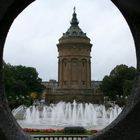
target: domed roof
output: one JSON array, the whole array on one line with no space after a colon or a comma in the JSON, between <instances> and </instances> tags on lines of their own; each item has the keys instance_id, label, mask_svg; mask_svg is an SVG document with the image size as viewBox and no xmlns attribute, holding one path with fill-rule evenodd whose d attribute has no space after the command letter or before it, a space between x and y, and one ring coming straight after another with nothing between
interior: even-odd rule
<instances>
[{"instance_id":1,"label":"domed roof","mask_svg":"<svg viewBox=\"0 0 140 140\"><path fill-rule=\"evenodd\" d=\"M74 6L74 11L71 22L70 21L71 26L70 27L66 32L67 33L63 33L63 37L62 35L61 40L62 38L73 37L78 37L89 38L85 35L87 34L83 32L78 25L79 23L78 18L77 20L77 15L75 11L75 7Z\"/></svg>"}]
</instances>

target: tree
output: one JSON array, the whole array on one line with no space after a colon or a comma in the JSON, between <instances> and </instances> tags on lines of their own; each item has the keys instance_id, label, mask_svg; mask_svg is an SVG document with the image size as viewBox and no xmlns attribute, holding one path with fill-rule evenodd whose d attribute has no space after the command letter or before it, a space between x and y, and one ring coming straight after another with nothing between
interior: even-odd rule
<instances>
[{"instance_id":1,"label":"tree","mask_svg":"<svg viewBox=\"0 0 140 140\"><path fill-rule=\"evenodd\" d=\"M122 96L126 96L130 94L132 87L133 83L136 73L136 69L133 67L129 67L125 65L121 64L122 65L117 65L111 72L109 76L105 76L103 79L101 86L101 89L102 91L105 95L110 97L111 99L115 99L116 97L116 95Z\"/></svg>"},{"instance_id":2,"label":"tree","mask_svg":"<svg viewBox=\"0 0 140 140\"><path fill-rule=\"evenodd\" d=\"M40 93L44 90L44 86L40 83L42 82L41 78L38 77L38 74L35 68L22 66L21 65L17 66L13 66L9 64L4 64L4 70L3 68L4 74L5 88L7 96L11 96L12 98L12 99L17 96L30 96L30 93L35 92Z\"/></svg>"},{"instance_id":3,"label":"tree","mask_svg":"<svg viewBox=\"0 0 140 140\"><path fill-rule=\"evenodd\" d=\"M125 80L123 84L123 94L124 96L128 96L130 94L132 87L132 86L134 82L133 80Z\"/></svg>"}]
</instances>

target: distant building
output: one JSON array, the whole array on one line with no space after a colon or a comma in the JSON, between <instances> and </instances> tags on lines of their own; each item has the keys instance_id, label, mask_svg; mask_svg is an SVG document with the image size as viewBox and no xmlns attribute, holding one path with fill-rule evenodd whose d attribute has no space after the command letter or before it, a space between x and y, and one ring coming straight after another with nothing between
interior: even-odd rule
<instances>
[{"instance_id":1,"label":"distant building","mask_svg":"<svg viewBox=\"0 0 140 140\"><path fill-rule=\"evenodd\" d=\"M43 85L46 87L46 93L52 94L51 93L55 91L56 91L56 90L58 87L58 82L56 80L52 79L48 80L50 81L43 81L42 84Z\"/></svg>"},{"instance_id":2,"label":"distant building","mask_svg":"<svg viewBox=\"0 0 140 140\"><path fill-rule=\"evenodd\" d=\"M48 81L43 81L42 84L43 85L45 86L47 91L52 92L57 90L58 88L58 81L54 80L55 79L51 79ZM103 81L91 81L91 89L92 89L96 92L98 92L99 89L102 82Z\"/></svg>"},{"instance_id":3,"label":"distant building","mask_svg":"<svg viewBox=\"0 0 140 140\"><path fill-rule=\"evenodd\" d=\"M61 100L69 102L70 101L71 103L74 99L75 100L79 102L101 102L102 98L102 94L97 91L100 82L91 82L91 58L90 54L92 46L90 42L90 40L86 35L81 29L78 24L79 24L77 17L77 15L74 7L74 12L72 16L72 19L70 23L71 24L70 28L65 32L67 33L63 33L63 36L59 39L59 43L57 45L59 55L58 56L58 82L54 80L49 80L51 81L42 83L46 85L46 91L48 94L48 100L51 102L57 102Z\"/></svg>"}]
</instances>

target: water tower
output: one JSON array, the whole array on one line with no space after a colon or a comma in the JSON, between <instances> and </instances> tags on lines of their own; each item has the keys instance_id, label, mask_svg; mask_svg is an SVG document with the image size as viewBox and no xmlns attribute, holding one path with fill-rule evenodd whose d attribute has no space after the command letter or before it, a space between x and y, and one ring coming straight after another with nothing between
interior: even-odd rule
<instances>
[{"instance_id":1,"label":"water tower","mask_svg":"<svg viewBox=\"0 0 140 140\"><path fill-rule=\"evenodd\" d=\"M74 11L71 22L69 23L71 24L69 29L65 32L67 33L63 33L63 36L59 39L59 43L57 45L59 54L58 57L58 90L66 94L75 94L73 95L81 94L85 94L91 92L91 58L90 54L92 45L90 42L90 39L85 35L87 34L83 32L79 26L79 21L78 23L77 15L74 7Z\"/></svg>"},{"instance_id":2,"label":"water tower","mask_svg":"<svg viewBox=\"0 0 140 140\"><path fill-rule=\"evenodd\" d=\"M100 100L101 96L94 93L94 89L91 86L91 56L90 56L92 45L89 38L87 37L86 33L83 32L79 26L79 21L78 23L77 15L74 7L74 10L70 24L71 24L69 28L62 36L59 40L58 45L57 43L58 53L58 87L55 91L50 94L49 94L47 99L52 101L53 102L57 102L61 101L72 102L75 100L79 102L93 102L99 100Z\"/></svg>"}]
</instances>

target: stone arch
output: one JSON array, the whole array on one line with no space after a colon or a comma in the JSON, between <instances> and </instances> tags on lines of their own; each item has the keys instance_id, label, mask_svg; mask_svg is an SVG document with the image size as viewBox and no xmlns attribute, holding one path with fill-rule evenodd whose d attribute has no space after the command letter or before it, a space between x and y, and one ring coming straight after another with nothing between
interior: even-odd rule
<instances>
[{"instance_id":1,"label":"stone arch","mask_svg":"<svg viewBox=\"0 0 140 140\"><path fill-rule=\"evenodd\" d=\"M64 58L63 57L62 62L64 65L66 67L68 60L67 58Z\"/></svg>"},{"instance_id":2,"label":"stone arch","mask_svg":"<svg viewBox=\"0 0 140 140\"><path fill-rule=\"evenodd\" d=\"M65 59L62 59L62 75L63 79L62 77L63 82L63 86L67 86L69 79L69 62L67 58L63 58Z\"/></svg>"},{"instance_id":3,"label":"stone arch","mask_svg":"<svg viewBox=\"0 0 140 140\"><path fill-rule=\"evenodd\" d=\"M72 58L71 61L71 83L74 87L75 86L78 84L79 75L78 71L80 70L78 70L79 66L78 68L79 64L79 60L76 58Z\"/></svg>"},{"instance_id":4,"label":"stone arch","mask_svg":"<svg viewBox=\"0 0 140 140\"><path fill-rule=\"evenodd\" d=\"M92 136L88 139L101 140L136 140L140 139L140 85L140 33L140 1L138 0L112 0L114 3L120 10L128 23L134 38L136 48L137 62L137 67L138 71L136 79L134 89L133 87L132 93L125 108L118 118L110 125L95 136ZM31 3L35 0L2 0L0 3L0 36L0 129L0 133L3 137L3 140L29 140L30 138L29 136L25 135L13 117L9 108L7 102L4 91L4 86L2 70L2 65L3 49L6 37L9 29L13 21L19 13Z\"/></svg>"},{"instance_id":5,"label":"stone arch","mask_svg":"<svg viewBox=\"0 0 140 140\"><path fill-rule=\"evenodd\" d=\"M85 86L87 81L87 75L88 77L87 72L88 74L87 69L87 63L88 63L86 59L84 57L81 61L82 65L81 72L81 78L82 84L81 82L82 86Z\"/></svg>"},{"instance_id":6,"label":"stone arch","mask_svg":"<svg viewBox=\"0 0 140 140\"><path fill-rule=\"evenodd\" d=\"M81 60L83 68L85 65L86 63L87 65L87 60L84 58L82 59Z\"/></svg>"}]
</instances>

